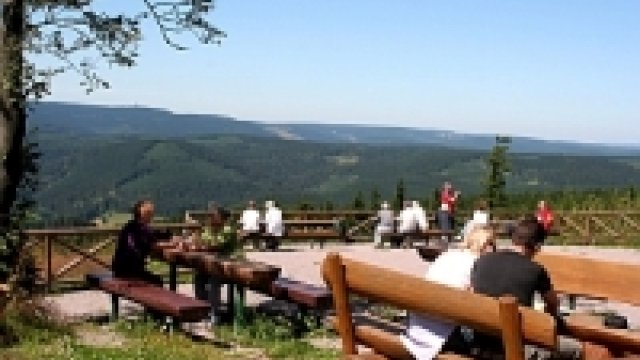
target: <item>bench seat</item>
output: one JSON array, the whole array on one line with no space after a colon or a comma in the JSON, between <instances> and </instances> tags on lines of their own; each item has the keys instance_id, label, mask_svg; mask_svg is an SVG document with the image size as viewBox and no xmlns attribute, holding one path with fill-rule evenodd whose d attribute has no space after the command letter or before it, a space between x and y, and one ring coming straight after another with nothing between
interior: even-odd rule
<instances>
[{"instance_id":1,"label":"bench seat","mask_svg":"<svg viewBox=\"0 0 640 360\"><path fill-rule=\"evenodd\" d=\"M116 301L121 297L132 301L141 305L146 309L163 315L172 317L175 322L193 322L201 320L209 316L210 309L210 305L206 302L184 295L176 293L168 289L151 284L138 280L133 280L109 277L108 275L95 275L91 274L86 276L88 284L114 296ZM117 304L113 309L117 311ZM115 318L118 314L113 314Z\"/></svg>"}]
</instances>

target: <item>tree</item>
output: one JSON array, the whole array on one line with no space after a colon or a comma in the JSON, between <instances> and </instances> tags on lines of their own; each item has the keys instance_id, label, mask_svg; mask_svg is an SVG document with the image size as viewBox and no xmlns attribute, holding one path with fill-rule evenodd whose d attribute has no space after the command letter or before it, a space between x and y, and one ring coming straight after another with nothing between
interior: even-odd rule
<instances>
[{"instance_id":1,"label":"tree","mask_svg":"<svg viewBox=\"0 0 640 360\"><path fill-rule=\"evenodd\" d=\"M93 57L118 66L131 67L136 65L137 49L142 37L142 24L147 20L156 22L166 44L178 50L186 49L180 43L180 33L191 32L200 42L218 44L225 34L209 22L205 16L215 8L212 0L142 0L143 9L134 14L109 14L92 10L92 0L2 0L0 4L0 81L0 157L2 164L0 171L0 249L5 265L12 269L16 264L15 258L7 254L19 254L20 243L20 228L28 203L28 193L35 185L33 177L37 155L35 148L26 140L26 124L28 101L40 99L48 94L52 78L56 75L69 71L77 73L80 77L80 84L89 92L99 88L108 88L109 84L95 72L96 61L87 60ZM31 60L30 55L46 55L54 60L50 66L41 67Z\"/></svg>"},{"instance_id":2,"label":"tree","mask_svg":"<svg viewBox=\"0 0 640 360\"><path fill-rule=\"evenodd\" d=\"M352 207L355 210L363 210L367 207L366 206L364 199L364 196L362 192L363 191L358 191L358 192L355 197L353 202Z\"/></svg>"},{"instance_id":3,"label":"tree","mask_svg":"<svg viewBox=\"0 0 640 360\"><path fill-rule=\"evenodd\" d=\"M381 195L377 188L374 188L371 192L370 199L371 203L370 204L370 208L371 210L375 210L380 206L381 200Z\"/></svg>"},{"instance_id":4,"label":"tree","mask_svg":"<svg viewBox=\"0 0 640 360\"><path fill-rule=\"evenodd\" d=\"M507 186L506 177L510 169L507 157L507 152L512 138L505 136L496 136L495 143L487 159L487 174L484 181L485 191L485 196L488 202L490 208L507 206L506 184Z\"/></svg>"},{"instance_id":5,"label":"tree","mask_svg":"<svg viewBox=\"0 0 640 360\"><path fill-rule=\"evenodd\" d=\"M396 188L396 192L394 202L393 204L394 210L399 210L403 208L403 205L405 197L405 187L403 179L400 179L397 184Z\"/></svg>"}]
</instances>

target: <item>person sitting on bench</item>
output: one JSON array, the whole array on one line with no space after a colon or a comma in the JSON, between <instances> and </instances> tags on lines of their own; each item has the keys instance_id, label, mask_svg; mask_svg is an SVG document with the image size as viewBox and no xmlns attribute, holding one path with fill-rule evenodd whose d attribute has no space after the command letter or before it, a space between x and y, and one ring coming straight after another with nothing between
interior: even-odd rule
<instances>
[{"instance_id":1,"label":"person sitting on bench","mask_svg":"<svg viewBox=\"0 0 640 360\"><path fill-rule=\"evenodd\" d=\"M388 233L392 233L394 230L394 214L387 201L383 201L380 209L377 213L376 221L377 223L374 232L374 247L382 247L382 235Z\"/></svg>"},{"instance_id":2,"label":"person sitting on bench","mask_svg":"<svg viewBox=\"0 0 640 360\"><path fill-rule=\"evenodd\" d=\"M483 254L475 263L471 273L471 284L474 292L489 296L496 297L508 295L514 296L521 306L532 307L534 294L538 293L543 299L545 306L545 311L555 317L558 331L562 335L565 327L563 319L559 316L558 309L559 301L547 271L543 266L533 260L534 255L539 252L546 236L545 230L535 217L529 216L519 221L515 227L512 234L513 250ZM558 347L553 354L529 345L525 346L525 357L529 359L552 358L575 359L608 358L607 350L591 344L583 344L576 340L565 336L558 336ZM500 353L502 349L501 339L480 334L474 334L474 343L486 351Z\"/></svg>"},{"instance_id":3,"label":"person sitting on bench","mask_svg":"<svg viewBox=\"0 0 640 360\"><path fill-rule=\"evenodd\" d=\"M495 234L491 228L487 226L482 227L478 226L471 231L465 238L461 249L449 249L436 258L434 262L430 265L425 275L425 279L430 281L460 289L470 289L471 281L471 270L476 260L482 253L495 251ZM419 360L429 360L434 358L442 350L464 351L467 347L460 332L453 323L434 318L422 316L410 313L406 333L401 336L401 340L407 349Z\"/></svg>"},{"instance_id":4,"label":"person sitting on bench","mask_svg":"<svg viewBox=\"0 0 640 360\"><path fill-rule=\"evenodd\" d=\"M145 265L146 259L150 252L152 246L160 237L169 236L165 234L160 235L152 231L149 226L154 216L154 204L148 200L141 200L136 203L133 208L133 219L126 223L120 232L112 262L112 269L115 277L121 278L136 279L158 285L162 286L163 282L161 277L146 270Z\"/></svg>"},{"instance_id":5,"label":"person sitting on bench","mask_svg":"<svg viewBox=\"0 0 640 360\"><path fill-rule=\"evenodd\" d=\"M256 207L255 201L251 200L248 204L247 208L242 212L239 222L241 225L240 233L240 237L243 238L251 235L255 235L259 233L260 229L260 215Z\"/></svg>"},{"instance_id":6,"label":"person sitting on bench","mask_svg":"<svg viewBox=\"0 0 640 360\"><path fill-rule=\"evenodd\" d=\"M279 243L279 239L283 236L284 228L282 217L282 211L278 208L273 200L269 200L265 202L265 212L264 216L265 226L265 234L269 236L270 238L268 242L267 247L273 250L277 248Z\"/></svg>"}]
</instances>

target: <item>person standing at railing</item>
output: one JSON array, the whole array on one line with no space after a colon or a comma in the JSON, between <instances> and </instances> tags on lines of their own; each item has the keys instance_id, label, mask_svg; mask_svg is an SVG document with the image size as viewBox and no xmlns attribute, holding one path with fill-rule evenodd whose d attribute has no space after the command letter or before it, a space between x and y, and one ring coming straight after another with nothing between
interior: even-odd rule
<instances>
[{"instance_id":1,"label":"person standing at railing","mask_svg":"<svg viewBox=\"0 0 640 360\"><path fill-rule=\"evenodd\" d=\"M539 200L535 215L537 219L537 221L541 224L544 229L546 236L550 233L554 223L554 216L552 211L547 202L543 200Z\"/></svg>"},{"instance_id":2,"label":"person standing at railing","mask_svg":"<svg viewBox=\"0 0 640 360\"><path fill-rule=\"evenodd\" d=\"M447 181L443 185L440 195L440 207L438 211L438 223L441 230L446 231L452 231L455 223L455 216L456 203L460 194L460 191L455 191L451 183Z\"/></svg>"},{"instance_id":3,"label":"person standing at railing","mask_svg":"<svg viewBox=\"0 0 640 360\"><path fill-rule=\"evenodd\" d=\"M164 284L161 277L146 270L146 259L150 252L152 245L166 234L160 235L152 231L149 226L154 216L154 204L149 200L141 200L135 204L132 211L133 215L133 219L126 223L120 232L112 262L112 269L116 277L137 279L159 285Z\"/></svg>"}]
</instances>

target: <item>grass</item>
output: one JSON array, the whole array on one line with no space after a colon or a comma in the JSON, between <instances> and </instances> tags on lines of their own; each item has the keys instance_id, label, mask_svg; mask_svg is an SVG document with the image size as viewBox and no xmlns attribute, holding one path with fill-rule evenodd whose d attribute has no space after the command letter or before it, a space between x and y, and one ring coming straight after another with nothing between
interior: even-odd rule
<instances>
[{"instance_id":1,"label":"grass","mask_svg":"<svg viewBox=\"0 0 640 360\"><path fill-rule=\"evenodd\" d=\"M282 318L259 316L252 313L246 325L235 330L231 325L218 326L213 329L216 341L196 340L183 332L165 333L160 331L158 324L139 320L118 322L102 325L94 323L84 323L72 325L56 325L40 316L11 315L3 317L0 323L0 332L10 328L17 337L0 348L0 359L30 360L41 359L61 360L74 359L158 359L167 360L190 359L326 359L334 359L339 357L339 352L335 349L322 349L312 346L308 341L309 337L330 337L328 330L316 329L304 339L293 339L290 324Z\"/></svg>"},{"instance_id":2,"label":"grass","mask_svg":"<svg viewBox=\"0 0 640 360\"><path fill-rule=\"evenodd\" d=\"M318 328L314 329L303 338L297 339L293 337L291 324L284 318L280 317L268 317L261 315L253 315L246 326L235 329L231 326L220 326L214 329L217 338L238 344L240 346L263 349L266 356L270 359L335 359L340 357L340 352L336 349L328 349L316 348L308 340L315 338L331 338L335 336L324 328ZM310 325L311 321L307 321L307 325Z\"/></svg>"}]
</instances>

